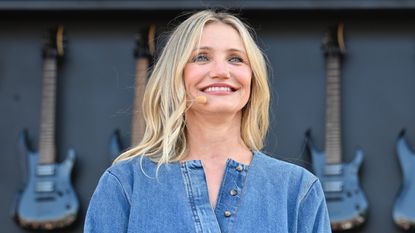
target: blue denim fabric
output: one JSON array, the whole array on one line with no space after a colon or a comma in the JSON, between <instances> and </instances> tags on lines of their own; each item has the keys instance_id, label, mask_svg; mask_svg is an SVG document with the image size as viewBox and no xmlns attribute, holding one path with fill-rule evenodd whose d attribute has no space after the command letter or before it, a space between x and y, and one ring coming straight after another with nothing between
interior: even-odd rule
<instances>
[{"instance_id":1,"label":"blue denim fabric","mask_svg":"<svg viewBox=\"0 0 415 233\"><path fill-rule=\"evenodd\" d=\"M216 207L212 208L209 201L208 190L202 163L198 160L187 161L182 163L172 163L161 166L157 174L157 165L145 157L138 157L117 163L108 169L102 176L90 201L85 221L84 232L105 233L137 232L156 233L174 232L181 233L283 233L324 233L331 232L328 214L324 196L321 185L317 178L306 170L298 166L272 158L260 152L255 152L249 167L230 159L227 162L222 182L217 199Z\"/></svg>"}]
</instances>

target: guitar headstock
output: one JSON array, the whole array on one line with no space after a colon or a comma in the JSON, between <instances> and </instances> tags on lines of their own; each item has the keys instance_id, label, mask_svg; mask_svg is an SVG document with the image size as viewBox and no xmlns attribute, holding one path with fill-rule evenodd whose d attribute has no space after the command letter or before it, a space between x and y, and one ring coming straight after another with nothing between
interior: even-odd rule
<instances>
[{"instance_id":1,"label":"guitar headstock","mask_svg":"<svg viewBox=\"0 0 415 233\"><path fill-rule=\"evenodd\" d=\"M150 24L149 27L143 30L136 34L136 40L135 38L136 47L134 51L134 56L137 58L144 57L149 58L149 59L155 55L156 51L156 47L155 42L156 44L156 28L154 24Z\"/></svg>"},{"instance_id":2,"label":"guitar headstock","mask_svg":"<svg viewBox=\"0 0 415 233\"><path fill-rule=\"evenodd\" d=\"M326 33L323 39L322 47L326 56L341 56L345 55L346 51L344 39L344 24L341 22L336 25L332 27L330 27L328 31Z\"/></svg>"},{"instance_id":3,"label":"guitar headstock","mask_svg":"<svg viewBox=\"0 0 415 233\"><path fill-rule=\"evenodd\" d=\"M66 44L66 38L64 29L65 28L61 25L58 26L53 28L49 30L46 36L44 45L43 50L43 57L54 58L62 58L64 55Z\"/></svg>"}]
</instances>

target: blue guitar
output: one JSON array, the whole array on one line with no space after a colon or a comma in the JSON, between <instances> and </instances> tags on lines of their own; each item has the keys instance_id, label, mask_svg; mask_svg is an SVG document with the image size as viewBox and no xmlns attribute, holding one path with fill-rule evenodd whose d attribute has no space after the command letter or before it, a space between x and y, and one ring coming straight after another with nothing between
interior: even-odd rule
<instances>
[{"instance_id":1,"label":"blue guitar","mask_svg":"<svg viewBox=\"0 0 415 233\"><path fill-rule=\"evenodd\" d=\"M131 146L138 144L142 138L144 134L145 128L145 124L143 116L142 108L142 104L144 93L148 78L148 70L151 62L152 56L155 52L155 25L152 24L145 32L138 33L136 39L136 47L134 53L136 61L135 93L135 97L133 102L133 114L131 134ZM113 160L121 154L119 153L123 150L119 130L116 130L111 137L110 142L110 152L111 160Z\"/></svg>"},{"instance_id":2,"label":"blue guitar","mask_svg":"<svg viewBox=\"0 0 415 233\"><path fill-rule=\"evenodd\" d=\"M63 46L64 34L63 27L59 27L55 30L52 30L45 45L43 52L43 59L44 63L43 72L43 79L42 102L39 153L34 152L29 149L27 135L25 132L21 133L19 140L19 146L21 151L27 158L27 166L28 168L26 181L24 189L19 193L15 213L15 217L18 223L25 228L50 230L57 229L68 226L76 220L79 207L79 202L71 184L71 173L75 159L75 154L73 150L69 150L66 160L59 164L55 162L56 153L55 146L55 106L57 67L57 60L63 56Z\"/></svg>"},{"instance_id":3,"label":"blue guitar","mask_svg":"<svg viewBox=\"0 0 415 233\"><path fill-rule=\"evenodd\" d=\"M399 137L397 144L397 150L403 176L403 181L393 209L393 217L394 221L397 225L405 230L415 229L415 154L410 148L407 142L404 137L404 132L403 130Z\"/></svg>"},{"instance_id":4,"label":"blue guitar","mask_svg":"<svg viewBox=\"0 0 415 233\"><path fill-rule=\"evenodd\" d=\"M319 151L313 143L310 131L306 134L307 145L312 157L313 171L322 183L326 198L331 224L333 230L346 230L354 228L361 225L365 222L368 209L368 203L359 183L358 172L363 160L363 151L357 150L354 160L349 163L343 163L342 158L340 109L341 99L340 91L341 87L340 77L341 67L341 60L345 53L345 48L343 38L343 25L339 24L338 26L327 33L323 41L323 47L326 58L326 63L327 81L326 85L327 93L326 105L325 152Z\"/></svg>"}]
</instances>

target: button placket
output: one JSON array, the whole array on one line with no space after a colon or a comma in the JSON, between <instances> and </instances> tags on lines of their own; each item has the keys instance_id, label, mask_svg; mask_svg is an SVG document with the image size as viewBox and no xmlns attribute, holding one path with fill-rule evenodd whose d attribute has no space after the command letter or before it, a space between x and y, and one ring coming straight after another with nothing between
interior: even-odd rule
<instances>
[{"instance_id":1,"label":"button placket","mask_svg":"<svg viewBox=\"0 0 415 233\"><path fill-rule=\"evenodd\" d=\"M247 168L243 165L233 160L228 160L226 166L223 182L219 196L218 202L216 206L215 213L221 226L223 233L229 232L225 229L231 229L232 225L235 221L237 210L240 204L241 198L241 193L243 189L244 184L247 172L246 173Z\"/></svg>"},{"instance_id":2,"label":"button placket","mask_svg":"<svg viewBox=\"0 0 415 233\"><path fill-rule=\"evenodd\" d=\"M197 160L185 161L181 167L185 185L193 217L196 232L199 233L206 232L219 233L221 232L219 222L217 221L217 217L213 211L209 201L206 179L201 161Z\"/></svg>"}]
</instances>

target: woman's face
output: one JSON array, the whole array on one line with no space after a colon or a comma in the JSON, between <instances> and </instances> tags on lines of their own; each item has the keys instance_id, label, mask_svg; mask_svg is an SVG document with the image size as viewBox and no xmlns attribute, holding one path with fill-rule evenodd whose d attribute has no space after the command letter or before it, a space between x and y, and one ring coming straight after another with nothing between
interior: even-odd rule
<instances>
[{"instance_id":1,"label":"woman's face","mask_svg":"<svg viewBox=\"0 0 415 233\"><path fill-rule=\"evenodd\" d=\"M245 106L249 99L252 74L246 51L239 33L235 29L230 26L220 22L215 22L206 25L201 36L200 43L196 45L187 64L184 69L184 82L188 100L193 101L199 96L205 96L207 100L205 104L194 102L188 111L196 110L200 110L204 112L225 113L235 113L240 111Z\"/></svg>"}]
</instances>

